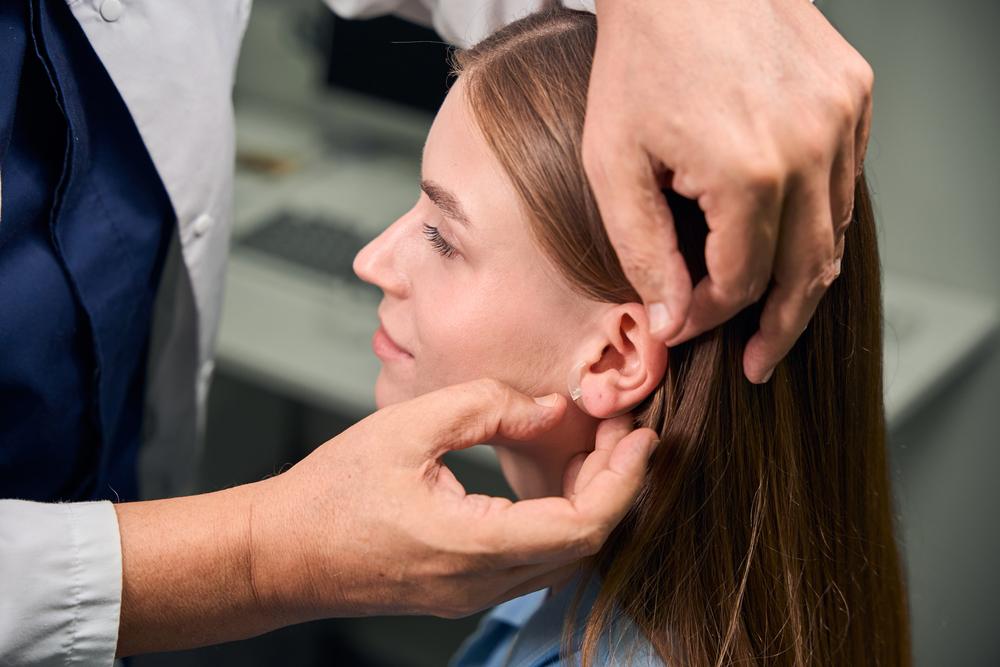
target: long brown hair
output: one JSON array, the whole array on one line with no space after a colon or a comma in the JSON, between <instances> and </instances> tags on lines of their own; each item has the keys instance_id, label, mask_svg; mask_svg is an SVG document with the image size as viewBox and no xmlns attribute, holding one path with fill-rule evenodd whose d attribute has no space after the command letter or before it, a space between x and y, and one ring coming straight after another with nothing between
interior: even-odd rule
<instances>
[{"instance_id":1,"label":"long brown hair","mask_svg":"<svg viewBox=\"0 0 1000 667\"><path fill-rule=\"evenodd\" d=\"M600 591L581 632L584 664L592 664L599 642L609 634L617 614L627 614L665 661L682 665L716 665L744 662L772 665L908 665L910 660L907 602L894 531L883 410L880 272L874 216L864 175L857 181L854 219L847 232L841 275L825 295L808 327L768 384L752 385L742 376L742 351L758 323L760 305L747 308L730 322L671 350L663 383L636 412L638 424L654 428L662 437L637 503L592 562L590 572L600 578ZM533 14L504 28L470 49L454 54L453 70L466 81L469 107L490 146L508 174L529 215L534 237L569 284L590 298L615 303L638 301L608 240L581 160L581 137L597 28L594 15L557 8ZM665 191L674 213L682 247L694 281L704 275L705 219L695 203Z\"/></svg>"}]
</instances>

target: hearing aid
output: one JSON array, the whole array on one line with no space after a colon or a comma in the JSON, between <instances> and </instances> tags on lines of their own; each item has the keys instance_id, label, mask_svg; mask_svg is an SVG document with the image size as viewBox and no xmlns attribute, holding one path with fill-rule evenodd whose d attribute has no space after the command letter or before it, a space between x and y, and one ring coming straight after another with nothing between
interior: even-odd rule
<instances>
[{"instance_id":1,"label":"hearing aid","mask_svg":"<svg viewBox=\"0 0 1000 667\"><path fill-rule=\"evenodd\" d=\"M597 418L601 418L589 412L585 405L581 383L583 372L588 365L587 361L581 361L574 365L570 371L567 380L569 396L577 407L583 412L588 415ZM606 417L602 419L610 419L627 414L637 406L631 406ZM636 361L633 365L634 366L640 362ZM629 370L635 370L631 366Z\"/></svg>"}]
</instances>

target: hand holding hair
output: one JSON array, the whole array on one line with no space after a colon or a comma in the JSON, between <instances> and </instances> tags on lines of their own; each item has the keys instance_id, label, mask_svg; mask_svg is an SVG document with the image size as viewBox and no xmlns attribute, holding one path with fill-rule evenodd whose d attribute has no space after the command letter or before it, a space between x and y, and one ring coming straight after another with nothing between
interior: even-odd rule
<instances>
[{"instance_id":1,"label":"hand holding hair","mask_svg":"<svg viewBox=\"0 0 1000 667\"><path fill-rule=\"evenodd\" d=\"M743 362L747 379L763 383L799 337L827 288L840 272L844 233L852 218L855 185L869 136L873 74L870 66L811 3L801 0L649 0L634 2L596 1L599 30L584 130L583 160L606 227L628 277L642 297L664 342L674 346L718 325L767 294L759 330L747 344ZM709 274L694 287L678 246L672 214L659 190L664 186L700 203L710 229L704 252Z\"/></svg>"},{"instance_id":2,"label":"hand holding hair","mask_svg":"<svg viewBox=\"0 0 1000 667\"><path fill-rule=\"evenodd\" d=\"M252 636L285 625L324 617L392 613L459 617L563 579L580 558L596 552L630 506L641 485L656 438L650 429L631 430L621 418L598 434L597 449L567 473L567 496L518 501L468 494L440 459L443 454L496 437L527 440L555 426L566 412L567 399L556 394L536 401L497 381L483 380L445 388L380 410L324 444L286 472L260 482L202 496L117 505L123 545L123 597L119 654L177 649Z\"/></svg>"}]
</instances>

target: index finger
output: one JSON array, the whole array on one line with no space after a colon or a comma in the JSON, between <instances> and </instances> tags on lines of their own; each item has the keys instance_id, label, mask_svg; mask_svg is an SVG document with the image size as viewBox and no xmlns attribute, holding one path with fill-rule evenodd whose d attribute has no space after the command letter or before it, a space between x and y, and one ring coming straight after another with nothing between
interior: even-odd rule
<instances>
[{"instance_id":1,"label":"index finger","mask_svg":"<svg viewBox=\"0 0 1000 667\"><path fill-rule=\"evenodd\" d=\"M547 562L561 564L596 552L632 505L644 481L647 462L658 441L658 436L652 430L644 428L632 432L619 442L601 470L597 471L585 486L578 489L571 499L556 497L526 500L500 507L491 515L481 517L477 524L479 540L498 556L502 564L510 567Z\"/></svg>"}]
</instances>

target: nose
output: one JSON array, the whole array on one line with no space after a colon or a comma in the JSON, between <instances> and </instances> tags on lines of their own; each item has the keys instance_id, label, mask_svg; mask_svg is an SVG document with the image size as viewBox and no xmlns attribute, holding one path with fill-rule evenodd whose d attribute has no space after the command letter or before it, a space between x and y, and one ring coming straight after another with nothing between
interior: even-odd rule
<instances>
[{"instance_id":1,"label":"nose","mask_svg":"<svg viewBox=\"0 0 1000 667\"><path fill-rule=\"evenodd\" d=\"M398 254L398 245L405 216L390 226L358 252L353 262L353 270L359 278L380 288L387 295L404 298L408 291L409 281L401 270Z\"/></svg>"}]
</instances>

